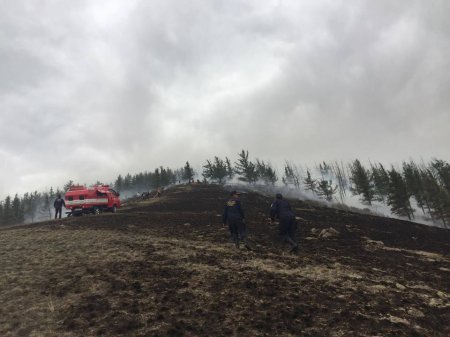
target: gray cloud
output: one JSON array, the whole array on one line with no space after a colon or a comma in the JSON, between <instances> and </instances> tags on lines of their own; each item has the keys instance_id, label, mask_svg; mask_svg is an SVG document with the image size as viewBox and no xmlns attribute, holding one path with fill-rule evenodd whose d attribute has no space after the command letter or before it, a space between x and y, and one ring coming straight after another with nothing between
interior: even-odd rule
<instances>
[{"instance_id":1,"label":"gray cloud","mask_svg":"<svg viewBox=\"0 0 450 337\"><path fill-rule=\"evenodd\" d=\"M2 105L0 131L0 195L53 186L61 186L69 179L89 183L96 180L113 181L119 173L146 171L160 165L180 167L188 160L198 166L214 155L235 157L244 147L255 157L281 164L285 159L304 164L325 160L371 159L390 163L406 159L436 156L449 160L449 92L450 27L446 15L450 10L449 2L389 1L366 2L354 1L197 1L134 1L40 1L3 1L0 10L0 98Z\"/></svg>"}]
</instances>

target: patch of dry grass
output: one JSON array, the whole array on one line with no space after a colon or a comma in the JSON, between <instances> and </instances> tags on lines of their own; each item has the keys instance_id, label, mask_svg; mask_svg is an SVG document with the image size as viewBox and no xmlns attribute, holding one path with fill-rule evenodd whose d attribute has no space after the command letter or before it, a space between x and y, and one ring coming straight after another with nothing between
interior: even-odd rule
<instances>
[{"instance_id":1,"label":"patch of dry grass","mask_svg":"<svg viewBox=\"0 0 450 337\"><path fill-rule=\"evenodd\" d=\"M75 298L62 297L52 293L53 289L78 288L93 293L100 292L105 285L93 276L86 273L86 269L114 261L125 262L144 258L139 252L131 249L126 249L122 243L128 241L135 241L132 235L104 230L84 230L16 229L18 230L2 231L0 238L0 301L2 305L0 309L0 336L61 336L61 332L57 332L61 322L56 321L56 314L64 306ZM72 284L75 277L77 284ZM70 332L64 336L71 336Z\"/></svg>"}]
</instances>

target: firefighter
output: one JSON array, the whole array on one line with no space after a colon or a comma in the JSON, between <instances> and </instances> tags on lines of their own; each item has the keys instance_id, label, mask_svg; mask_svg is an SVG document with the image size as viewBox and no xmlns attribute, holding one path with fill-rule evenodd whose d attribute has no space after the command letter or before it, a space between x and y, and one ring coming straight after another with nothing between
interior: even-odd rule
<instances>
[{"instance_id":1,"label":"firefighter","mask_svg":"<svg viewBox=\"0 0 450 337\"><path fill-rule=\"evenodd\" d=\"M296 235L297 225L295 216L290 206L289 202L284 199L283 198L282 194L278 193L275 200L271 205L270 212L270 216L272 223L276 217L279 219L279 228L280 234L283 240L291 245L291 252L297 252L299 246L296 240Z\"/></svg>"},{"instance_id":2,"label":"firefighter","mask_svg":"<svg viewBox=\"0 0 450 337\"><path fill-rule=\"evenodd\" d=\"M230 197L227 201L224 208L223 217L223 226L229 228L235 246L239 249L240 241L242 241L246 249L250 250L250 247L247 241L246 227L244 217L244 211L241 205L240 198L240 193L236 191L232 191L230 194Z\"/></svg>"},{"instance_id":3,"label":"firefighter","mask_svg":"<svg viewBox=\"0 0 450 337\"><path fill-rule=\"evenodd\" d=\"M62 208L63 206L66 207L64 199L62 199L60 193L59 195L58 193L57 198L54 202L55 214L55 218L56 220L59 213L59 217L61 220L62 212Z\"/></svg>"}]
</instances>

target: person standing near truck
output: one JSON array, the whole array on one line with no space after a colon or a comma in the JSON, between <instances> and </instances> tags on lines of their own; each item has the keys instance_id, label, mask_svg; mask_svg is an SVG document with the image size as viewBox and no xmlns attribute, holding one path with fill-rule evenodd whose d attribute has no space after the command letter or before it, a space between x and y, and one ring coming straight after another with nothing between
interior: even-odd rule
<instances>
[{"instance_id":1,"label":"person standing near truck","mask_svg":"<svg viewBox=\"0 0 450 337\"><path fill-rule=\"evenodd\" d=\"M61 220L62 212L62 208L63 206L66 207L64 199L63 200L60 194L59 195L58 193L57 198L54 202L55 214L55 218L56 220L59 213L59 217Z\"/></svg>"},{"instance_id":2,"label":"person standing near truck","mask_svg":"<svg viewBox=\"0 0 450 337\"><path fill-rule=\"evenodd\" d=\"M295 216L292 210L288 201L284 200L282 194L278 193L277 192L275 201L271 205L270 212L270 216L272 223L276 217L279 219L279 231L281 236L283 240L291 245L291 251L294 252L298 251L299 246L296 240L296 235L297 225Z\"/></svg>"}]
</instances>

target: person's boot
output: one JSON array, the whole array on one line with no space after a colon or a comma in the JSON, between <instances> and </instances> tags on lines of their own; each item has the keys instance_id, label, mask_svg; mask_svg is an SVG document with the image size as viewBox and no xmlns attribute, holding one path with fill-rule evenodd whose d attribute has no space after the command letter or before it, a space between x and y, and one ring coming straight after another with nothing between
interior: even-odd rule
<instances>
[{"instance_id":1,"label":"person's boot","mask_svg":"<svg viewBox=\"0 0 450 337\"><path fill-rule=\"evenodd\" d=\"M239 239L236 239L234 240L235 246L238 250L240 247Z\"/></svg>"},{"instance_id":2,"label":"person's boot","mask_svg":"<svg viewBox=\"0 0 450 337\"><path fill-rule=\"evenodd\" d=\"M247 238L245 238L243 239L244 245L244 246L247 250L251 250L251 248L248 242Z\"/></svg>"},{"instance_id":3,"label":"person's boot","mask_svg":"<svg viewBox=\"0 0 450 337\"><path fill-rule=\"evenodd\" d=\"M292 238L288 237L287 236L286 240L291 246L290 252L297 252L299 247L298 243L293 240Z\"/></svg>"}]
</instances>

